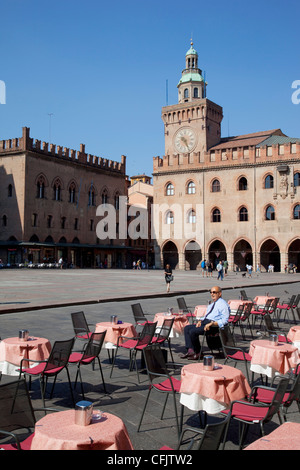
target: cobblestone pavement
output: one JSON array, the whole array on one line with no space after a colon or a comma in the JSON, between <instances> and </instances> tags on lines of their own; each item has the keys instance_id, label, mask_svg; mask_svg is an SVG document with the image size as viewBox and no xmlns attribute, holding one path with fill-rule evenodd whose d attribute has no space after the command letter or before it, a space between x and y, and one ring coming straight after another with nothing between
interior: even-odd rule
<instances>
[{"instance_id":1,"label":"cobblestone pavement","mask_svg":"<svg viewBox=\"0 0 300 470\"><path fill-rule=\"evenodd\" d=\"M193 306L207 303L209 297L209 289L214 285L222 285L225 300L239 298L241 288L247 291L248 297L267 293L278 296L283 300L294 294L300 293L300 275L279 273L254 275L250 278L230 272L223 282L203 277L199 272L175 272L175 277L170 294L166 294L163 271L99 270L55 270L1 269L0 274L0 334L2 338L18 335L19 329L27 328L31 335L47 337L52 343L56 340L67 339L74 335L70 316L71 312L83 310L90 324L110 320L111 314L116 314L120 320L133 322L131 304L139 300L145 311L153 315L170 307L177 309L177 297L184 296L188 305ZM138 383L135 371L128 373L128 358L124 355L118 355L112 379L110 377L111 365L106 349L100 353L108 394L103 394L98 367L85 367L82 372L87 399L93 402L96 407L121 417L125 423L135 449L155 452L164 444L176 449L177 439L172 399L168 399L164 420L160 419L162 404L161 394L156 393L152 394L140 432L137 432L137 427L148 389L148 380L146 375L141 375L141 383ZM47 405L65 409L71 406L66 379L63 373L58 379L53 398L47 400ZM238 427L233 423L230 427L225 450L236 450L238 446ZM185 351L183 337L171 339L172 348L176 361L186 364L188 361L180 359L180 354ZM199 426L198 414L185 408L184 424ZM38 380L32 383L31 395L36 407L41 405ZM293 403L288 416L289 421L300 422L300 416L297 406ZM252 442L259 437L259 427L253 426L248 435L247 442ZM266 427L266 433L280 425L276 416ZM291 322L280 323L281 328L288 332ZM221 364L225 361L223 356L217 353L214 359ZM75 390L75 401L81 400L80 387ZM221 419L220 415L207 417L209 422ZM75 380L75 369L70 367L71 378ZM2 381L12 379L7 376L2 376ZM82 344L75 343L75 349L79 348Z\"/></svg>"}]
</instances>

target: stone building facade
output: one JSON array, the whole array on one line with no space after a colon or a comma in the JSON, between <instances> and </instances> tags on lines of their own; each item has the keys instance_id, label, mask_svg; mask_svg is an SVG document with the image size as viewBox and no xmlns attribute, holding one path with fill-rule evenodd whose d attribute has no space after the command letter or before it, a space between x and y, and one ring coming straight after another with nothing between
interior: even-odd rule
<instances>
[{"instance_id":1,"label":"stone building facade","mask_svg":"<svg viewBox=\"0 0 300 470\"><path fill-rule=\"evenodd\" d=\"M228 260L230 270L245 269L246 264L251 264L256 269L258 265L263 272L271 265L277 271L284 271L290 262L300 268L300 138L290 138L278 129L225 138L221 137L222 108L206 98L206 83L198 64L198 55L192 44L186 55L186 65L178 85L178 104L162 107L162 119L164 123L165 145L165 156L153 158L154 216L155 259L157 268L168 262L176 269L199 269L202 259L211 260L214 265L220 260Z\"/></svg>"},{"instance_id":2,"label":"stone building facade","mask_svg":"<svg viewBox=\"0 0 300 470\"><path fill-rule=\"evenodd\" d=\"M119 208L119 197L127 195L126 156L121 156L121 163L87 154L82 143L79 151L46 143L30 137L30 128L23 127L22 137L0 141L0 226L0 257L4 264L17 265L21 263L55 263L62 257L67 265L82 267L123 267L126 263L128 247L126 237L122 240L101 237L97 237L96 227L101 218L97 215L97 207L102 204L112 204L116 210L116 226L118 226Z\"/></svg>"}]
</instances>

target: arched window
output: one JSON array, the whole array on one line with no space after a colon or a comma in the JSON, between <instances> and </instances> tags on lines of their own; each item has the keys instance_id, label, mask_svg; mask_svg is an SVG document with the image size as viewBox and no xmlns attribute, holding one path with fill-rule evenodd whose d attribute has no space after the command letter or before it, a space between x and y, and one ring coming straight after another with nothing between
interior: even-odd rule
<instances>
[{"instance_id":1,"label":"arched window","mask_svg":"<svg viewBox=\"0 0 300 470\"><path fill-rule=\"evenodd\" d=\"M219 209L217 208L212 211L212 222L221 222L221 213Z\"/></svg>"},{"instance_id":2,"label":"arched window","mask_svg":"<svg viewBox=\"0 0 300 470\"><path fill-rule=\"evenodd\" d=\"M40 177L38 181L37 182L37 198L41 199L45 198L45 181L43 177Z\"/></svg>"},{"instance_id":3,"label":"arched window","mask_svg":"<svg viewBox=\"0 0 300 470\"><path fill-rule=\"evenodd\" d=\"M103 205L106 205L108 202L108 195L107 190L104 190L102 193L101 200Z\"/></svg>"},{"instance_id":4,"label":"arched window","mask_svg":"<svg viewBox=\"0 0 300 470\"><path fill-rule=\"evenodd\" d=\"M184 90L184 97L185 99L189 97L189 92L187 88L185 89Z\"/></svg>"},{"instance_id":5,"label":"arched window","mask_svg":"<svg viewBox=\"0 0 300 470\"><path fill-rule=\"evenodd\" d=\"M169 224L174 224L174 215L172 211L168 211L166 215L166 224L171 225Z\"/></svg>"},{"instance_id":6,"label":"arched window","mask_svg":"<svg viewBox=\"0 0 300 470\"><path fill-rule=\"evenodd\" d=\"M187 186L187 193L190 194L195 194L196 190L195 183L192 181L190 181Z\"/></svg>"},{"instance_id":7,"label":"arched window","mask_svg":"<svg viewBox=\"0 0 300 470\"><path fill-rule=\"evenodd\" d=\"M188 215L187 222L191 224L196 223L196 213L192 208L188 213Z\"/></svg>"},{"instance_id":8,"label":"arched window","mask_svg":"<svg viewBox=\"0 0 300 470\"><path fill-rule=\"evenodd\" d=\"M196 98L200 97L199 96L199 93L198 88L194 88L194 93L193 97Z\"/></svg>"},{"instance_id":9,"label":"arched window","mask_svg":"<svg viewBox=\"0 0 300 470\"><path fill-rule=\"evenodd\" d=\"M61 200L61 185L59 181L56 181L54 184L53 188L54 192L54 200L59 201Z\"/></svg>"},{"instance_id":10,"label":"arched window","mask_svg":"<svg viewBox=\"0 0 300 470\"><path fill-rule=\"evenodd\" d=\"M166 194L167 196L171 196L174 195L174 187L172 183L169 183L166 187Z\"/></svg>"},{"instance_id":11,"label":"arched window","mask_svg":"<svg viewBox=\"0 0 300 470\"><path fill-rule=\"evenodd\" d=\"M92 186L89 190L88 195L88 206L95 206L95 191L93 187Z\"/></svg>"},{"instance_id":12,"label":"arched window","mask_svg":"<svg viewBox=\"0 0 300 470\"><path fill-rule=\"evenodd\" d=\"M294 184L295 188L296 186L300 186L300 173L298 172L297 171L294 175Z\"/></svg>"},{"instance_id":13,"label":"arched window","mask_svg":"<svg viewBox=\"0 0 300 470\"><path fill-rule=\"evenodd\" d=\"M300 219L300 205L298 204L294 207L293 212L293 218L296 219Z\"/></svg>"},{"instance_id":14,"label":"arched window","mask_svg":"<svg viewBox=\"0 0 300 470\"><path fill-rule=\"evenodd\" d=\"M69 187L69 202L71 203L75 203L76 201L76 188L75 183L71 183Z\"/></svg>"},{"instance_id":15,"label":"arched window","mask_svg":"<svg viewBox=\"0 0 300 470\"><path fill-rule=\"evenodd\" d=\"M212 187L212 192L220 192L221 188L220 187L220 181L218 179L214 179L212 183L211 189Z\"/></svg>"},{"instance_id":16,"label":"arched window","mask_svg":"<svg viewBox=\"0 0 300 470\"><path fill-rule=\"evenodd\" d=\"M247 190L248 189L247 184L247 179L245 177L241 177L239 180L238 188L240 191L245 190Z\"/></svg>"},{"instance_id":17,"label":"arched window","mask_svg":"<svg viewBox=\"0 0 300 470\"><path fill-rule=\"evenodd\" d=\"M242 207L239 211L239 221L248 221L248 211L246 207Z\"/></svg>"},{"instance_id":18,"label":"arched window","mask_svg":"<svg viewBox=\"0 0 300 470\"><path fill-rule=\"evenodd\" d=\"M119 193L116 193L114 199L115 205L115 209L118 210L119 210L120 201L119 197L120 199L120 197Z\"/></svg>"},{"instance_id":19,"label":"arched window","mask_svg":"<svg viewBox=\"0 0 300 470\"><path fill-rule=\"evenodd\" d=\"M272 175L267 175L265 179L264 186L265 189L269 189L274 187L274 179Z\"/></svg>"},{"instance_id":20,"label":"arched window","mask_svg":"<svg viewBox=\"0 0 300 470\"><path fill-rule=\"evenodd\" d=\"M275 211L273 206L271 205L270 205L266 208L265 215L265 220L275 220Z\"/></svg>"}]
</instances>

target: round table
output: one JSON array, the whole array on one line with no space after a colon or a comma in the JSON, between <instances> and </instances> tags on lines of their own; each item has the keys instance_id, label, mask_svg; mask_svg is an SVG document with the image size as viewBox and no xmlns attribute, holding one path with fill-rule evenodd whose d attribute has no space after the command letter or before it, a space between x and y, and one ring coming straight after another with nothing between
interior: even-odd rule
<instances>
[{"instance_id":1,"label":"round table","mask_svg":"<svg viewBox=\"0 0 300 470\"><path fill-rule=\"evenodd\" d=\"M300 450L300 424L292 422L285 422L273 431L267 435L255 441L251 444L247 446L244 450Z\"/></svg>"},{"instance_id":2,"label":"round table","mask_svg":"<svg viewBox=\"0 0 300 470\"><path fill-rule=\"evenodd\" d=\"M278 343L277 346L269 340L255 340L250 343L249 355L251 356L251 361L250 370L256 373L265 375L270 378L273 378L277 373L282 374L286 374L291 369L295 367L299 361L299 353L297 347L293 345L285 343Z\"/></svg>"},{"instance_id":3,"label":"round table","mask_svg":"<svg viewBox=\"0 0 300 470\"><path fill-rule=\"evenodd\" d=\"M40 361L48 358L51 350L51 345L49 340L45 338L35 337L29 337L27 341L22 341L17 337L3 339L0 343L0 370L4 374L14 376L20 375L18 369L20 366L21 359L30 359ZM36 364L28 362L28 367L34 367Z\"/></svg>"},{"instance_id":4,"label":"round table","mask_svg":"<svg viewBox=\"0 0 300 470\"><path fill-rule=\"evenodd\" d=\"M253 300L253 302L256 306L258 308L263 308L268 300L270 299L274 300L276 298L272 296L256 296Z\"/></svg>"},{"instance_id":5,"label":"round table","mask_svg":"<svg viewBox=\"0 0 300 470\"><path fill-rule=\"evenodd\" d=\"M207 305L197 305L196 307L195 305L194 314L193 314L196 318L200 318L203 317L206 313L207 309Z\"/></svg>"},{"instance_id":6,"label":"round table","mask_svg":"<svg viewBox=\"0 0 300 470\"><path fill-rule=\"evenodd\" d=\"M296 325L298 326L292 326L289 331L287 335L287 339L292 342L295 347L300 351L300 325Z\"/></svg>"},{"instance_id":7,"label":"round table","mask_svg":"<svg viewBox=\"0 0 300 470\"><path fill-rule=\"evenodd\" d=\"M125 425L121 419L116 416L109 413L105 413L100 420L93 420L91 424L87 426L82 426L75 423L75 409L48 414L39 420L35 426L35 431L31 446L31 450L133 450L132 444L129 437Z\"/></svg>"},{"instance_id":8,"label":"round table","mask_svg":"<svg viewBox=\"0 0 300 470\"><path fill-rule=\"evenodd\" d=\"M109 322L102 322L96 324L95 328L95 332L102 332L106 330L105 340L104 347L107 349L116 349L117 342L120 336L132 337L136 337L137 333L135 328L133 324L126 322L120 324L116 324Z\"/></svg>"},{"instance_id":9,"label":"round table","mask_svg":"<svg viewBox=\"0 0 300 470\"><path fill-rule=\"evenodd\" d=\"M245 377L239 369L225 365L215 364L214 370L208 371L204 369L203 363L194 363L183 366L181 373L180 403L191 410L196 411L203 410L210 414L216 414L230 406L231 401L245 398L251 391L250 387Z\"/></svg>"},{"instance_id":10,"label":"round table","mask_svg":"<svg viewBox=\"0 0 300 470\"><path fill-rule=\"evenodd\" d=\"M231 299L227 302L230 307L231 314L233 314L234 315L238 309L239 306L242 305L246 305L251 303L252 305L252 301L246 300L235 299Z\"/></svg>"},{"instance_id":11,"label":"round table","mask_svg":"<svg viewBox=\"0 0 300 470\"><path fill-rule=\"evenodd\" d=\"M185 314L170 314L162 312L163 313L156 313L153 322L157 322L157 332L159 332L160 328L163 324L165 318L174 318L174 321L172 329L170 333L170 338L174 337L178 337L183 334L184 328L189 324L189 320Z\"/></svg>"}]
</instances>

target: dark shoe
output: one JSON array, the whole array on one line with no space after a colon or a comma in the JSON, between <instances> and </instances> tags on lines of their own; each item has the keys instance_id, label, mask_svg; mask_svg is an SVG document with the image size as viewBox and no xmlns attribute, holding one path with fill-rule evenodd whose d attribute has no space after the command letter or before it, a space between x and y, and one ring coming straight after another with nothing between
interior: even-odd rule
<instances>
[{"instance_id":1,"label":"dark shoe","mask_svg":"<svg viewBox=\"0 0 300 470\"><path fill-rule=\"evenodd\" d=\"M190 349L187 353L180 356L181 359L185 359L190 357L194 355L194 351L190 351Z\"/></svg>"},{"instance_id":2,"label":"dark shoe","mask_svg":"<svg viewBox=\"0 0 300 470\"><path fill-rule=\"evenodd\" d=\"M188 357L188 360L199 360L200 354L195 354L193 355Z\"/></svg>"}]
</instances>

